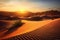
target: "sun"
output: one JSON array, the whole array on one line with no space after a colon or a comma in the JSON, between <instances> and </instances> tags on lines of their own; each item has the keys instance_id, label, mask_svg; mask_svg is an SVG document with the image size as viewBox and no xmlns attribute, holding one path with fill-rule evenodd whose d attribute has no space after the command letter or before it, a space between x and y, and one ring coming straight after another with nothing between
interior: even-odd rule
<instances>
[{"instance_id":1,"label":"sun","mask_svg":"<svg viewBox=\"0 0 60 40\"><path fill-rule=\"evenodd\" d=\"M24 16L28 15L28 11L25 9L21 9L18 11L17 12L20 16Z\"/></svg>"},{"instance_id":2,"label":"sun","mask_svg":"<svg viewBox=\"0 0 60 40\"><path fill-rule=\"evenodd\" d=\"M25 9L21 9L20 12L21 14L25 14L27 11Z\"/></svg>"}]
</instances>

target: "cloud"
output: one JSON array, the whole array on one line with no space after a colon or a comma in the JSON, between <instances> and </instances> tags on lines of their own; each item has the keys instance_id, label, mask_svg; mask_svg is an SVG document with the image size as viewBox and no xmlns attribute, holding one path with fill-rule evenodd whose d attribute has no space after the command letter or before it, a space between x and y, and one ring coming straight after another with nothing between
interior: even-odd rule
<instances>
[{"instance_id":1,"label":"cloud","mask_svg":"<svg viewBox=\"0 0 60 40\"><path fill-rule=\"evenodd\" d=\"M9 0L0 0L0 2L7 2L11 0Z\"/></svg>"},{"instance_id":2,"label":"cloud","mask_svg":"<svg viewBox=\"0 0 60 40\"><path fill-rule=\"evenodd\" d=\"M1 5L0 9L1 7L0 11L1 9L5 10L12 11L17 11L21 9L25 9L28 10L36 7L37 5L33 3L28 2L24 2L12 1L8 1L10 2L2 3L1 3L0 7Z\"/></svg>"}]
</instances>

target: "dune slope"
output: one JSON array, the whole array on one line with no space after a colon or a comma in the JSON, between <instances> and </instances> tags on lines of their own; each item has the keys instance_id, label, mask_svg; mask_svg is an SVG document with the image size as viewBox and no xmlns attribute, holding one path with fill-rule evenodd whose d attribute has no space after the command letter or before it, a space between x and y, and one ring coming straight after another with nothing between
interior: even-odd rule
<instances>
[{"instance_id":1,"label":"dune slope","mask_svg":"<svg viewBox=\"0 0 60 40\"><path fill-rule=\"evenodd\" d=\"M8 39L13 40L18 40L16 39L23 40L60 40L60 19L56 20L42 27L30 32L20 35L10 38L9 38L5 40L10 40Z\"/></svg>"}]
</instances>

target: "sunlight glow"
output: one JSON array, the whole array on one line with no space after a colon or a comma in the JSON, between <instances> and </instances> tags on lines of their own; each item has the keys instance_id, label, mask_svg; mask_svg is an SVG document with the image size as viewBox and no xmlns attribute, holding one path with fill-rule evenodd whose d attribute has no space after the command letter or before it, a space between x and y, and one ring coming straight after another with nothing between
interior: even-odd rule
<instances>
[{"instance_id":1,"label":"sunlight glow","mask_svg":"<svg viewBox=\"0 0 60 40\"><path fill-rule=\"evenodd\" d=\"M25 14L27 11L23 9L22 10L21 8L20 13Z\"/></svg>"},{"instance_id":2,"label":"sunlight glow","mask_svg":"<svg viewBox=\"0 0 60 40\"><path fill-rule=\"evenodd\" d=\"M17 13L22 17L27 16L28 15L28 11L27 10L22 8L23 9L18 10Z\"/></svg>"}]
</instances>

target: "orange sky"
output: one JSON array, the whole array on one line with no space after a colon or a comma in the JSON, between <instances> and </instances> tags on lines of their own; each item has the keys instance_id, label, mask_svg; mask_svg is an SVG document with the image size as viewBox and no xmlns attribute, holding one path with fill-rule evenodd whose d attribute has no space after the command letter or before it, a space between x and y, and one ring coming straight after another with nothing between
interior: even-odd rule
<instances>
[{"instance_id":1,"label":"orange sky","mask_svg":"<svg viewBox=\"0 0 60 40\"><path fill-rule=\"evenodd\" d=\"M41 0L43 1L39 0L41 1L37 0L38 1L30 0L32 1L28 0L2 0L4 1L0 0L0 11L22 11L20 10L25 11L39 12L48 10L53 9L59 9L59 5L58 7L59 3L58 5L59 1L55 2L57 1L47 1ZM49 9L49 8L50 8L51 9Z\"/></svg>"}]
</instances>

